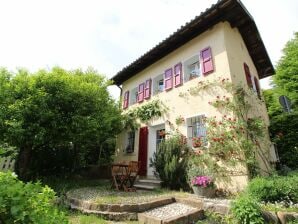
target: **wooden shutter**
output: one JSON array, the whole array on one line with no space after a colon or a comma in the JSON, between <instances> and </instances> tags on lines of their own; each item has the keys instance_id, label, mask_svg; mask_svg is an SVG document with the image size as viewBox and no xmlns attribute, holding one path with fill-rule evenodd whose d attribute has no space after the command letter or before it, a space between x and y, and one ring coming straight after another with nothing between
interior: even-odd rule
<instances>
[{"instance_id":1,"label":"wooden shutter","mask_svg":"<svg viewBox=\"0 0 298 224\"><path fill-rule=\"evenodd\" d=\"M173 82L172 78L172 74L173 72L171 67L169 70L168 68L165 72L164 78L165 86L165 90L169 90L171 89L173 84L171 83Z\"/></svg>"},{"instance_id":2,"label":"wooden shutter","mask_svg":"<svg viewBox=\"0 0 298 224\"><path fill-rule=\"evenodd\" d=\"M206 48L200 51L200 53L202 69L202 73L205 75L210 73L214 71L213 63L212 59L211 48L209 47Z\"/></svg>"},{"instance_id":3,"label":"wooden shutter","mask_svg":"<svg viewBox=\"0 0 298 224\"><path fill-rule=\"evenodd\" d=\"M126 109L128 107L129 101L129 91L127 91L124 93L123 108L124 109Z\"/></svg>"},{"instance_id":4,"label":"wooden shutter","mask_svg":"<svg viewBox=\"0 0 298 224\"><path fill-rule=\"evenodd\" d=\"M174 85L175 87L181 85L182 83L182 63L179 63L175 65L174 68Z\"/></svg>"},{"instance_id":5,"label":"wooden shutter","mask_svg":"<svg viewBox=\"0 0 298 224\"><path fill-rule=\"evenodd\" d=\"M145 84L145 88L144 97L145 99L149 99L151 95L151 83L152 83L151 79L147 80L146 80Z\"/></svg>"},{"instance_id":6,"label":"wooden shutter","mask_svg":"<svg viewBox=\"0 0 298 224\"><path fill-rule=\"evenodd\" d=\"M245 62L244 65L243 64L245 73L247 83L249 87L249 88L253 88L253 87L250 71L248 66Z\"/></svg>"},{"instance_id":7,"label":"wooden shutter","mask_svg":"<svg viewBox=\"0 0 298 224\"><path fill-rule=\"evenodd\" d=\"M254 81L257 93L259 98L261 97L261 95L259 83L258 79L254 76Z\"/></svg>"},{"instance_id":8,"label":"wooden shutter","mask_svg":"<svg viewBox=\"0 0 298 224\"><path fill-rule=\"evenodd\" d=\"M142 83L139 85L138 92L138 99L137 99L139 103L143 101L144 99L144 83Z\"/></svg>"}]
</instances>

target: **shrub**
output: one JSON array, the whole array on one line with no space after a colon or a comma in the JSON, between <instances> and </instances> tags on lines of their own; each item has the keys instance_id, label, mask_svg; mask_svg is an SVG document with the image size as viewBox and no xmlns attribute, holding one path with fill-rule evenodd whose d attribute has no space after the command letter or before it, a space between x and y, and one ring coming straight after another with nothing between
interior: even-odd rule
<instances>
[{"instance_id":1,"label":"shrub","mask_svg":"<svg viewBox=\"0 0 298 224\"><path fill-rule=\"evenodd\" d=\"M296 172L287 176L276 176L264 178L259 177L252 180L249 184L247 189L249 194L255 197L259 200L265 202L269 202L273 203L278 202L283 202L289 204L294 203L298 203L298 176Z\"/></svg>"},{"instance_id":2,"label":"shrub","mask_svg":"<svg viewBox=\"0 0 298 224\"><path fill-rule=\"evenodd\" d=\"M169 138L160 143L159 147L152 157L150 165L155 168L155 175L161 179L163 187L167 187L171 189L188 189L187 177L187 173L186 173L188 161L189 153L189 149L184 140L180 135L178 135Z\"/></svg>"},{"instance_id":3,"label":"shrub","mask_svg":"<svg viewBox=\"0 0 298 224\"><path fill-rule=\"evenodd\" d=\"M48 187L42 187L40 183L23 183L22 181L18 180L16 176L11 173L4 173L0 172L0 223L20 223L24 224L31 223L38 224L40 223L45 224L68 223L68 222L64 214L57 209L53 205L55 198L55 192Z\"/></svg>"},{"instance_id":4,"label":"shrub","mask_svg":"<svg viewBox=\"0 0 298 224\"><path fill-rule=\"evenodd\" d=\"M232 212L233 217L237 220L238 223L245 224L249 224L253 223L256 224L260 224L264 223L264 220L263 220L260 206L255 198L251 196L242 194L244 195L239 196L232 204L231 210Z\"/></svg>"}]
</instances>

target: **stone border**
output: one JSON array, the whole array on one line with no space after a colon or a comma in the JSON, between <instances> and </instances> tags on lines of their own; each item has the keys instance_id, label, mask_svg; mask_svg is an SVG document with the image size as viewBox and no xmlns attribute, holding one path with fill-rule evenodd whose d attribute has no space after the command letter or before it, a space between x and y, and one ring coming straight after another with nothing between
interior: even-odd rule
<instances>
[{"instance_id":1,"label":"stone border","mask_svg":"<svg viewBox=\"0 0 298 224\"><path fill-rule=\"evenodd\" d=\"M77 208L81 208L81 210L88 210L106 212L135 212L133 213L141 212L158 207L169 204L175 202L175 198L171 197L169 197L158 199L153 200L149 202L142 203L136 204L102 204L91 202L86 201L74 198L67 197L67 202L69 203L70 207L77 209Z\"/></svg>"}]
</instances>

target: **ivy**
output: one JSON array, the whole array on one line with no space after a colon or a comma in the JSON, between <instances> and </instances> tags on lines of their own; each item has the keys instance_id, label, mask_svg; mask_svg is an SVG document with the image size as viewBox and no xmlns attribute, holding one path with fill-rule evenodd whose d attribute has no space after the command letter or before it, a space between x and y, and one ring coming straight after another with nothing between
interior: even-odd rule
<instances>
[{"instance_id":1,"label":"ivy","mask_svg":"<svg viewBox=\"0 0 298 224\"><path fill-rule=\"evenodd\" d=\"M140 127L140 122L143 123L147 123L152 119L161 117L168 109L160 100L156 99L146 103L138 107L129 110L125 113L123 114L124 128L125 129L135 130Z\"/></svg>"}]
</instances>

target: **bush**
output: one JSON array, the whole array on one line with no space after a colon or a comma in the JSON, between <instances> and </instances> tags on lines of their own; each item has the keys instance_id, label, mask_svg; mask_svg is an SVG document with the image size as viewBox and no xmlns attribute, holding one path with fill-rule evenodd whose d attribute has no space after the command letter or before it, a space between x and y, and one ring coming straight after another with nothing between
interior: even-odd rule
<instances>
[{"instance_id":1,"label":"bush","mask_svg":"<svg viewBox=\"0 0 298 224\"><path fill-rule=\"evenodd\" d=\"M57 209L53 205L55 198L55 192L48 187L42 187L40 183L23 183L22 181L18 180L16 176L11 173L4 173L0 172L0 223L20 223L24 224L31 223L38 224L40 223L45 224L68 223L68 222L64 214Z\"/></svg>"},{"instance_id":2,"label":"bush","mask_svg":"<svg viewBox=\"0 0 298 224\"><path fill-rule=\"evenodd\" d=\"M232 205L231 209L233 217L237 220L238 223L245 224L249 224L253 223L256 224L260 224L264 223L262 216L260 205L258 203L257 199L251 196L247 195L240 195L232 204Z\"/></svg>"},{"instance_id":3,"label":"bush","mask_svg":"<svg viewBox=\"0 0 298 224\"><path fill-rule=\"evenodd\" d=\"M297 139L298 133L298 112L294 112L292 113L282 114L274 117L271 119L270 132L272 136L273 140L276 144L281 164L286 166L292 169L298 169L298 143Z\"/></svg>"},{"instance_id":4,"label":"bush","mask_svg":"<svg viewBox=\"0 0 298 224\"><path fill-rule=\"evenodd\" d=\"M264 178L259 177L252 180L249 184L247 189L249 194L255 197L259 200L265 202L269 202L273 203L278 202L283 202L289 204L294 203L298 203L298 173L294 173L287 176L276 176Z\"/></svg>"},{"instance_id":5,"label":"bush","mask_svg":"<svg viewBox=\"0 0 298 224\"><path fill-rule=\"evenodd\" d=\"M155 175L161 179L163 187L167 187L171 189L188 189L187 176L187 171L186 173L187 168L189 153L189 149L184 140L180 135L178 135L169 138L160 143L159 147L154 154L150 165L155 168Z\"/></svg>"}]
</instances>

